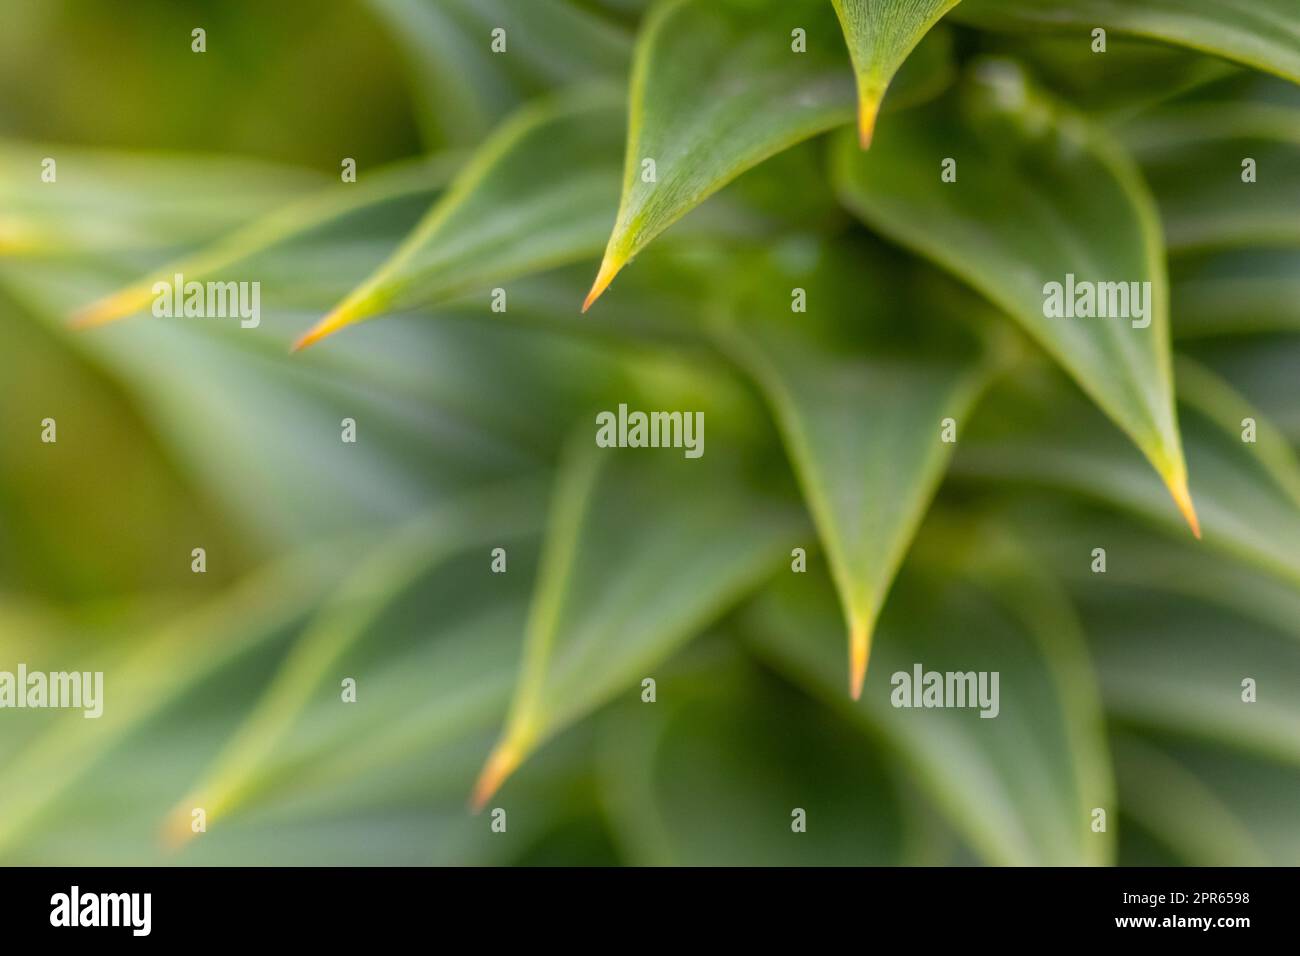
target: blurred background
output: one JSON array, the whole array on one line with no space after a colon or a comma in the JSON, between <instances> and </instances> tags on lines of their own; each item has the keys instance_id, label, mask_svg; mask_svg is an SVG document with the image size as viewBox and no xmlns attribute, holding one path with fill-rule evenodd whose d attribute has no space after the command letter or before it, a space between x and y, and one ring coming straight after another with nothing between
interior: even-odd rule
<instances>
[{"instance_id":1,"label":"blurred background","mask_svg":"<svg viewBox=\"0 0 1300 956\"><path fill-rule=\"evenodd\" d=\"M588 319L577 315L600 256L461 288L437 305L377 318L293 356L288 346L389 257L495 129L518 109L574 87L622 94L645 3L638 0L133 0L0 0L0 670L103 670L106 711L0 710L0 861L9 864L1300 864L1300 336L1300 235L1195 185L1215 157L1271 156L1300 189L1300 98L1289 85L1203 55L1116 37L1105 78L1073 67L1059 38L943 26L940 93L970 57L1002 54L1128 144L1166 215L1179 388L1203 397L1180 411L1206 543L1192 541L1138 452L1031 346L979 403L884 608L862 703L845 695L844 622L794 473L759 389L708 334L719 275L767 269L821 277L847 307L863 301L853 283L889 292L864 323L917 347L929 312L1010 326L967 290L855 222L825 180L826 139L799 145L746 174L636 260ZM225 276L262 282L262 324L136 316L94 330L69 327L76 309L233 235L243 236ZM589 423L618 406L706 409L708 451L701 465L619 451L593 464ZM887 707L889 674L919 661L937 670L999 670L1005 703L998 721ZM510 710L522 669L541 680L545 733L487 806L508 812L505 834L467 801ZM1229 117L1244 103L1268 105L1273 124L1187 129L1186 109ZM1243 463L1235 432L1244 408L1266 425L1275 452ZM548 659L525 653L523 637L552 603L560 610ZM483 38L498 24L536 40L516 57L492 57ZM510 311L492 313L487 291L508 283ZM1087 554L1106 541L1109 572L1092 574ZM808 574L789 574L792 547L810 552ZM57 159L57 184L40 183L42 158ZM340 184L342 159L356 159L358 183ZM1242 678L1257 680L1258 702L1242 704ZM807 810L808 832L791 833L793 809ZM208 52L191 52L191 29L202 26ZM57 443L41 442L43 419L57 420ZM193 807L205 808L207 832L189 827ZM490 569L496 547L509 555L506 574ZM339 440L345 418L356 421L356 444Z\"/></svg>"}]
</instances>

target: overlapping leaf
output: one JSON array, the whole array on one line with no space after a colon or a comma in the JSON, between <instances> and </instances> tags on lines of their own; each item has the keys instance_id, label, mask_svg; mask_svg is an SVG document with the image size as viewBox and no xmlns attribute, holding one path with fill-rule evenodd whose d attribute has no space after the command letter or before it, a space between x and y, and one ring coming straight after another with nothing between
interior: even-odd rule
<instances>
[{"instance_id":1,"label":"overlapping leaf","mask_svg":"<svg viewBox=\"0 0 1300 956\"><path fill-rule=\"evenodd\" d=\"M475 544L481 545L480 568L490 547L520 540L535 532L541 510L538 491L531 483L513 485L459 498L400 527L346 579L334 600L325 603L300 638L258 706L231 738L204 777L178 805L173 820L173 834L187 837L190 806L203 805L211 819L223 817L241 804L256 787L266 761L306 707L319 698L327 675L412 581ZM476 707L469 674L488 684L472 665L484 662L460 649L467 661L457 691L465 711L483 716L481 703ZM320 723L337 724L331 737L337 742L355 733L356 720L336 709ZM458 723L451 713L427 737L425 744L449 736ZM372 729L371 758L386 745L383 737ZM443 623L456 620L444 607ZM439 676L450 677L445 664ZM331 685L327 697L336 696Z\"/></svg>"},{"instance_id":2,"label":"overlapping leaf","mask_svg":"<svg viewBox=\"0 0 1300 956\"><path fill-rule=\"evenodd\" d=\"M0 257L14 257L89 254L113 255L118 261L132 262L141 256L205 241L319 187L322 179L309 171L244 160L206 156L173 157L160 154L136 154L7 141L0 144ZM45 160L55 161L48 171L57 178L47 182Z\"/></svg>"},{"instance_id":3,"label":"overlapping leaf","mask_svg":"<svg viewBox=\"0 0 1300 956\"><path fill-rule=\"evenodd\" d=\"M901 116L887 141L862 155L846 137L839 143L835 172L844 200L873 227L953 271L1016 319L1072 376L1140 448L1160 474L1191 525L1196 528L1174 408L1169 346L1168 297L1163 248L1155 206L1130 161L1101 131L1032 92L1017 69L1002 61L983 61L957 95ZM1083 318L1046 317L1048 283L1066 284L1071 276L1088 283L1148 283L1144 317ZM950 179L941 178L948 161Z\"/></svg>"},{"instance_id":4,"label":"overlapping leaf","mask_svg":"<svg viewBox=\"0 0 1300 956\"><path fill-rule=\"evenodd\" d=\"M522 761L556 732L654 673L652 669L787 559L800 524L787 507L746 491L743 477L722 449L688 460L679 449L599 449L582 430L559 477L529 619L519 681L507 724L481 775L473 800L481 806Z\"/></svg>"},{"instance_id":5,"label":"overlapping leaf","mask_svg":"<svg viewBox=\"0 0 1300 956\"><path fill-rule=\"evenodd\" d=\"M942 438L944 419L963 422L995 365L973 333L942 310L982 306L970 296L935 297L929 312L906 300L903 284L889 275L905 268L899 262L871 268L886 255L867 243L842 249L811 243L748 264L739 270L751 277L728 304L717 330L724 346L750 372L771 405L825 548L849 628L850 693L857 698L866 672L871 634L889 586L942 475L953 445ZM797 313L792 295L806 297Z\"/></svg>"},{"instance_id":6,"label":"overlapping leaf","mask_svg":"<svg viewBox=\"0 0 1300 956\"><path fill-rule=\"evenodd\" d=\"M600 270L584 307L588 307L606 288L620 269L663 230L737 175L780 150L851 119L852 86L843 49L831 12L822 0L674 0L657 8L642 29L634 63L622 199ZM806 52L798 51L795 30L805 31Z\"/></svg>"},{"instance_id":7,"label":"overlapping leaf","mask_svg":"<svg viewBox=\"0 0 1300 956\"><path fill-rule=\"evenodd\" d=\"M847 42L857 79L859 140L862 147L867 148L872 140L877 116L886 91L897 72L912 51L926 34L959 0L832 0Z\"/></svg>"},{"instance_id":8,"label":"overlapping leaf","mask_svg":"<svg viewBox=\"0 0 1300 956\"><path fill-rule=\"evenodd\" d=\"M922 789L987 863L1019 865L1074 865L1107 863L1114 852L1113 836L1090 831L1091 809L1115 807L1099 704L1077 621L1051 582L1018 561L1010 576L993 561L980 570L939 565L904 574L895 587L879 629L874 663L860 702L847 704L840 689L836 628L830 588L817 574L790 575L761 600L745 622L757 648L784 671L888 743ZM923 672L999 673L998 715L980 718L979 707L924 709L892 706L900 674L912 681L917 667ZM940 549L951 557L957 549L940 541ZM1032 596L1024 592L1023 581L1033 580ZM984 560L995 550L985 542Z\"/></svg>"},{"instance_id":9,"label":"overlapping leaf","mask_svg":"<svg viewBox=\"0 0 1300 956\"><path fill-rule=\"evenodd\" d=\"M601 785L619 843L634 865L876 865L914 862L908 807L879 749L847 724L795 691L759 671L730 647L710 647L708 657L672 669L660 682L660 698L652 709L637 701L616 710L601 729Z\"/></svg>"},{"instance_id":10,"label":"overlapping leaf","mask_svg":"<svg viewBox=\"0 0 1300 956\"><path fill-rule=\"evenodd\" d=\"M1300 787L1300 771L1293 766L1264 761L1220 747L1207 747L1169 739L1167 735L1127 732L1117 735L1114 744L1122 807L1127 818L1171 857L1161 863L1191 866L1294 866L1300 863L1300 842L1294 823L1293 802L1286 797ZM1126 842L1134 842L1130 826L1126 825Z\"/></svg>"},{"instance_id":11,"label":"overlapping leaf","mask_svg":"<svg viewBox=\"0 0 1300 956\"><path fill-rule=\"evenodd\" d=\"M1122 133L1159 203L1168 247L1175 251L1229 247L1300 246L1300 109L1263 103L1215 102L1169 108L1127 124Z\"/></svg>"},{"instance_id":12,"label":"overlapping leaf","mask_svg":"<svg viewBox=\"0 0 1300 956\"><path fill-rule=\"evenodd\" d=\"M405 49L427 139L433 142L476 143L514 108L540 92L584 80L621 78L625 74L632 40L626 31L611 20L581 8L570 0L368 0L378 16L390 27L395 41Z\"/></svg>"},{"instance_id":13,"label":"overlapping leaf","mask_svg":"<svg viewBox=\"0 0 1300 956\"><path fill-rule=\"evenodd\" d=\"M986 27L1025 29L1076 29L1081 44L1091 43L1089 33L1098 27L1198 49L1300 82L1300 9L1290 0L1252 0L1247 4L1208 0L967 0L956 13L961 19Z\"/></svg>"},{"instance_id":14,"label":"overlapping leaf","mask_svg":"<svg viewBox=\"0 0 1300 956\"><path fill-rule=\"evenodd\" d=\"M154 298L154 284L160 281L170 284L177 273L184 276L186 281L207 281L226 269L278 245L310 235L314 231L347 218L350 213L406 197L426 195L430 198L445 185L457 161L455 156L442 156L400 164L368 174L356 184L338 184L253 220L196 252L156 270L152 275L78 310L78 325L95 326L145 310ZM296 262L295 277L301 284L308 263Z\"/></svg>"},{"instance_id":15,"label":"overlapping leaf","mask_svg":"<svg viewBox=\"0 0 1300 956\"><path fill-rule=\"evenodd\" d=\"M1284 580L1300 583L1300 469L1284 436L1208 371L1184 362L1180 364L1180 380L1189 383L1184 396L1185 437L1203 517L1206 544L1220 548ZM1157 484L1123 444L1106 430L1096 413L1052 387L989 398L986 414L969 433L952 466L958 474L1025 482L1064 489L1117 506L1174 530L1179 520ZM1255 443L1242 441L1247 417L1255 419Z\"/></svg>"},{"instance_id":16,"label":"overlapping leaf","mask_svg":"<svg viewBox=\"0 0 1300 956\"><path fill-rule=\"evenodd\" d=\"M301 348L345 327L380 313L439 303L463 292L581 259L600 247L615 196L621 159L621 108L612 94L599 93L526 107L488 140L392 258L297 342Z\"/></svg>"},{"instance_id":17,"label":"overlapping leaf","mask_svg":"<svg viewBox=\"0 0 1300 956\"><path fill-rule=\"evenodd\" d=\"M1222 335L1243 336L1274 332L1300 332L1300 250L1249 250L1233 250L1174 264L1172 268L1172 330L1177 340L1188 340Z\"/></svg>"}]
</instances>

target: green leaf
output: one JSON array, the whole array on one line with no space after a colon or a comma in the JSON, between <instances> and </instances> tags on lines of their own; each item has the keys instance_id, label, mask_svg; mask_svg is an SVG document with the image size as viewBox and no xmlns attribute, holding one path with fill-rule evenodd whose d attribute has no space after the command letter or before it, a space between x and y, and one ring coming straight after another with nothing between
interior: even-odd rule
<instances>
[{"instance_id":1,"label":"green leaf","mask_svg":"<svg viewBox=\"0 0 1300 956\"><path fill-rule=\"evenodd\" d=\"M1224 377L1257 409L1276 425L1295 447L1300 447L1300 395L1294 384L1300 377L1300 338L1293 334L1275 334L1227 339L1219 337L1200 343L1188 343L1188 353Z\"/></svg>"},{"instance_id":2,"label":"green leaf","mask_svg":"<svg viewBox=\"0 0 1300 956\"><path fill-rule=\"evenodd\" d=\"M62 713L39 733L31 735L17 752L7 758L0 780L0 851L21 839L28 822L54 802L110 749L228 662L266 643L308 611L337 572L346 549L338 544L288 556L259 570L209 602L158 628L128 652L115 649L95 663L111 675L112 703L99 720L85 721L79 712Z\"/></svg>"},{"instance_id":3,"label":"green leaf","mask_svg":"<svg viewBox=\"0 0 1300 956\"><path fill-rule=\"evenodd\" d=\"M1107 711L1130 724L1151 728L1176 736L1197 738L1300 767L1300 701L1282 689L1300 686L1300 642L1293 626L1290 633L1223 611L1198 598L1154 599L1150 592L1123 588L1123 573L1111 577L1110 560L1121 572L1126 555L1108 551L1107 579L1116 582L1103 593L1093 588L1092 601L1083 607ZM1256 681L1258 699L1244 703L1242 681L1247 677Z\"/></svg>"},{"instance_id":4,"label":"green leaf","mask_svg":"<svg viewBox=\"0 0 1300 956\"><path fill-rule=\"evenodd\" d=\"M942 440L943 420L961 423L992 376L994 364L972 332L951 317L971 307L973 297L951 289L949 299L924 307L906 300L905 285L890 278L907 272L904 266L870 244L836 249L811 242L746 262L737 270L751 279L729 301L717 331L723 346L752 375L772 408L828 557L849 630L850 694L858 698L866 671L872 631L890 584L942 476L954 445ZM806 296L806 312L794 312L793 294ZM975 300L975 311L992 311Z\"/></svg>"},{"instance_id":5,"label":"green leaf","mask_svg":"<svg viewBox=\"0 0 1300 956\"><path fill-rule=\"evenodd\" d=\"M0 144L0 258L100 254L122 259L204 241L320 187L323 179L311 171L246 160L203 155L176 157L160 153L76 149L3 140ZM42 180L44 159L55 158L55 182Z\"/></svg>"},{"instance_id":6,"label":"green leaf","mask_svg":"<svg viewBox=\"0 0 1300 956\"><path fill-rule=\"evenodd\" d=\"M1204 541L1290 583L1300 582L1300 469L1286 438L1210 372L1180 358L1185 442L1203 515ZM1056 487L1118 507L1175 532L1179 519L1147 470L1090 408L1063 392L1058 385L1029 392L990 395L952 464L955 475ZM1246 416L1256 419L1256 442L1241 440Z\"/></svg>"},{"instance_id":7,"label":"green leaf","mask_svg":"<svg viewBox=\"0 0 1300 956\"><path fill-rule=\"evenodd\" d=\"M462 496L399 527L368 555L315 614L253 712L242 722L204 777L178 805L166 829L174 840L188 839L190 807L204 805L210 819L222 817L239 807L255 786L263 763L310 703L318 697L325 678L384 611L416 578L474 544L488 545L530 533L541 497L530 483ZM374 734L368 742L372 752L383 748L379 736ZM347 736L346 726L333 733L336 743ZM464 689L472 682L465 678L460 700L470 696ZM368 692L378 690L367 680Z\"/></svg>"},{"instance_id":8,"label":"green leaf","mask_svg":"<svg viewBox=\"0 0 1300 956\"><path fill-rule=\"evenodd\" d=\"M1072 375L1084 390L1138 446L1165 482L1194 531L1197 527L1174 409L1164 251L1155 207L1131 161L1097 128L1029 90L1022 74L1004 61L982 61L957 95L899 116L889 139L862 155L847 136L838 143L834 174L845 202L871 226L952 271L1009 314ZM1144 328L1124 318L1045 318L1048 283L1064 286L1072 274L1081 282L1149 283ZM941 163L954 159L956 181L941 181Z\"/></svg>"},{"instance_id":9,"label":"green leaf","mask_svg":"<svg viewBox=\"0 0 1300 956\"><path fill-rule=\"evenodd\" d=\"M1233 3L1222 0L967 0L956 16L981 27L1032 30L1047 28L1079 31L1079 44L1089 45L1091 30L1098 28L1137 35L1199 50L1300 82L1300 8L1291 0L1252 0L1248 3Z\"/></svg>"},{"instance_id":10,"label":"green leaf","mask_svg":"<svg viewBox=\"0 0 1300 956\"><path fill-rule=\"evenodd\" d=\"M1143 114L1161 103L1231 78L1258 76L1228 62L1193 51L1133 37L1110 36L1104 57L1092 52L1091 43L1076 33L994 34L983 39L988 53L1017 60L1052 93L1081 111L1111 123Z\"/></svg>"},{"instance_id":11,"label":"green leaf","mask_svg":"<svg viewBox=\"0 0 1300 956\"><path fill-rule=\"evenodd\" d=\"M632 42L628 33L605 18L579 8L569 0L367 0L376 13L389 27L395 41L404 49L427 140L472 144L493 128L501 118L539 92L602 78L612 81L625 75ZM493 52L493 30L504 29L505 52Z\"/></svg>"},{"instance_id":12,"label":"green leaf","mask_svg":"<svg viewBox=\"0 0 1300 956\"><path fill-rule=\"evenodd\" d=\"M832 0L850 52L857 81L859 142L863 149L870 147L879 110L886 91L898 70L924 36L959 0Z\"/></svg>"},{"instance_id":13,"label":"green leaf","mask_svg":"<svg viewBox=\"0 0 1300 956\"><path fill-rule=\"evenodd\" d=\"M437 304L473 289L576 261L599 250L617 189L622 110L613 96L603 92L528 106L500 128L483 145L396 253L317 325L299 339L295 347L302 348L345 327L383 312Z\"/></svg>"},{"instance_id":14,"label":"green leaf","mask_svg":"<svg viewBox=\"0 0 1300 956\"><path fill-rule=\"evenodd\" d=\"M1221 336L1250 336L1262 333L1300 333L1300 250L1263 250L1250 248L1223 252L1206 257L1182 259L1171 265L1173 334L1180 344L1190 340Z\"/></svg>"},{"instance_id":15,"label":"green leaf","mask_svg":"<svg viewBox=\"0 0 1300 956\"><path fill-rule=\"evenodd\" d=\"M1006 547L986 537L972 548L965 537L935 541L926 547L946 554L942 561L911 561L896 583L880 623L873 666L860 701L851 704L842 694L834 598L822 575L784 575L756 604L744 622L757 650L788 675L887 744L921 789L987 863L998 865L1076 865L1109 863L1114 838L1090 830L1090 814L1093 807L1113 808L1114 798L1099 701L1078 623L1058 587L1016 554L1006 557ZM976 708L908 708L892 706L903 676L912 681L917 666L924 672L998 672L998 715L983 719ZM967 548L987 566L951 560L960 548Z\"/></svg>"},{"instance_id":16,"label":"green leaf","mask_svg":"<svg viewBox=\"0 0 1300 956\"><path fill-rule=\"evenodd\" d=\"M1097 507L1066 507L1057 499L999 518L999 525L1012 524L1028 542L1038 562L1066 580L1085 626L1108 713L1119 720L1183 738L1194 738L1300 766L1300 707L1293 695L1269 693L1268 688L1294 685L1300 678L1300 589L1180 537L1169 536ZM1243 705L1241 679L1252 676L1261 690L1255 703ZM1104 572L1098 572L1096 548L1104 548Z\"/></svg>"},{"instance_id":17,"label":"green leaf","mask_svg":"<svg viewBox=\"0 0 1300 956\"><path fill-rule=\"evenodd\" d=\"M1171 251L1270 246L1293 248L1300 245L1300 109L1277 104L1228 102L1173 106L1133 121L1120 132L1139 164L1159 204L1167 243ZM1253 160L1255 181L1246 183L1245 160Z\"/></svg>"},{"instance_id":18,"label":"green leaf","mask_svg":"<svg viewBox=\"0 0 1300 956\"><path fill-rule=\"evenodd\" d=\"M659 677L659 700L651 707L637 700L613 710L600 729L598 759L601 789L618 842L634 865L766 866L904 864L915 851L909 817L913 812L881 751L846 722L758 668L732 648L709 641L708 655L682 663ZM795 832L796 811L802 811L806 829Z\"/></svg>"},{"instance_id":19,"label":"green leaf","mask_svg":"<svg viewBox=\"0 0 1300 956\"><path fill-rule=\"evenodd\" d=\"M1300 841L1294 822L1294 794L1300 786L1300 770L1227 750L1171 741L1164 736L1127 732L1115 735L1114 748L1124 816L1173 853L1175 864L1195 866L1295 866L1300 860Z\"/></svg>"},{"instance_id":20,"label":"green leaf","mask_svg":"<svg viewBox=\"0 0 1300 956\"><path fill-rule=\"evenodd\" d=\"M399 164L372 172L355 185L335 185L254 220L199 250L152 272L148 276L77 311L76 324L85 327L99 325L146 310L155 297L153 286L160 281L170 283L177 273L189 281L205 281L221 271L276 246L301 238L356 211L397 199L436 191L444 186L454 167L455 157L439 156ZM299 279L306 267L297 269Z\"/></svg>"},{"instance_id":21,"label":"green leaf","mask_svg":"<svg viewBox=\"0 0 1300 956\"><path fill-rule=\"evenodd\" d=\"M688 460L679 449L612 449L595 447L583 428L558 479L526 633L524 656L510 716L475 788L474 803L481 807L514 769L548 738L648 675L649 671L787 560L800 523L789 509L748 491L734 464L719 451Z\"/></svg>"},{"instance_id":22,"label":"green leaf","mask_svg":"<svg viewBox=\"0 0 1300 956\"><path fill-rule=\"evenodd\" d=\"M1038 562L1066 582L1079 604L1102 603L1116 585L1213 606L1236 615L1243 621L1300 638L1300 591L1289 581L1262 574L1251 563L1227 560L1180 535L1166 535L1142 522L1091 502L1063 501L1055 491L1027 492L1019 487L997 510L996 521L1030 546ZM1094 571L1094 548L1105 546L1106 574Z\"/></svg>"},{"instance_id":23,"label":"green leaf","mask_svg":"<svg viewBox=\"0 0 1300 956\"><path fill-rule=\"evenodd\" d=\"M584 311L603 293L620 269L666 228L742 172L790 146L851 119L852 88L838 31L824 0L675 0L655 8L641 31L634 60L622 200L598 275L584 305ZM807 52L795 52L792 30L806 30Z\"/></svg>"}]
</instances>

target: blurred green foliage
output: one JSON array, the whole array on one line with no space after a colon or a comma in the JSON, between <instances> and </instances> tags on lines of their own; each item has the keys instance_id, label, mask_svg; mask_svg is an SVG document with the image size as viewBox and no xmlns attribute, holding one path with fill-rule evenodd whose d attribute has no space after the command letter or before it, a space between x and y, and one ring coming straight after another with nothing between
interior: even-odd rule
<instances>
[{"instance_id":1,"label":"blurred green foliage","mask_svg":"<svg viewBox=\"0 0 1300 956\"><path fill-rule=\"evenodd\" d=\"M1300 863L1300 322L1298 12L1223 25L1209 0L1179 18L1153 0L1140 29L1101 1L968 0L931 32L890 35L891 56L919 41L884 100L869 154L857 151L851 59L826 0L803 0L817 54L762 96L754 85L791 45L790 26L762 0L255 0L5 0L0 58L0 669L104 670L106 711L0 710L0 861L13 864L969 864ZM1073 262L1098 264L1161 290L1152 336L1136 340L1103 325L1045 329L1032 290ZM594 448L594 414L618 407L704 410L707 454ZM149 317L151 280L173 274L261 282L262 322ZM891 708L890 675L924 667L1001 673L1002 714ZM626 267L585 318L578 313L608 243ZM846 629L872 646L861 701L847 694ZM342 304L355 325L295 355L288 347ZM1057 7L1114 26L1103 55L1085 25L1044 26ZM1193 540L1174 502L1184 461L1204 540ZM476 785L510 820L506 834L466 806ZM641 147L659 153L665 194L636 180ZM957 182L940 183L941 159L957 156ZM208 832L190 832L191 808L208 810ZM790 312L793 287L808 293L807 313ZM356 420L357 444L340 442L342 419ZM41 182L43 158L57 159L58 182ZM357 160L357 183L339 180L344 157ZM807 572L791 573L792 548L808 552ZM121 320L73 330L73 315ZM938 442L947 415L959 440Z\"/></svg>"}]
</instances>

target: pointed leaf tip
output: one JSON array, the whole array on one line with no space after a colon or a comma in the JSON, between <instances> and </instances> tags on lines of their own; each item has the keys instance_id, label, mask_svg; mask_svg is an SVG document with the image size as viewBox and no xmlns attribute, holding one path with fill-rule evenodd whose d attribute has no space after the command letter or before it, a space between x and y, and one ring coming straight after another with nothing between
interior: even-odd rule
<instances>
[{"instance_id":1,"label":"pointed leaf tip","mask_svg":"<svg viewBox=\"0 0 1300 956\"><path fill-rule=\"evenodd\" d=\"M358 308L346 302L327 315L295 341L290 349L290 353L296 353L348 326L358 321L363 315Z\"/></svg>"},{"instance_id":2,"label":"pointed leaf tip","mask_svg":"<svg viewBox=\"0 0 1300 956\"><path fill-rule=\"evenodd\" d=\"M475 784L470 800L470 808L475 813L481 812L485 805L520 764L521 760L521 752L512 746L498 745L489 756Z\"/></svg>"},{"instance_id":3,"label":"pointed leaf tip","mask_svg":"<svg viewBox=\"0 0 1300 956\"><path fill-rule=\"evenodd\" d=\"M1203 537L1194 504L1191 497L1186 476L1168 482L1168 487L1180 512L1190 527L1194 536L1199 540Z\"/></svg>"},{"instance_id":4,"label":"pointed leaf tip","mask_svg":"<svg viewBox=\"0 0 1300 956\"><path fill-rule=\"evenodd\" d=\"M863 97L859 102L858 119L859 145L863 151L870 149L873 140L875 127L878 116L880 104L879 98L869 98Z\"/></svg>"},{"instance_id":5,"label":"pointed leaf tip","mask_svg":"<svg viewBox=\"0 0 1300 956\"><path fill-rule=\"evenodd\" d=\"M865 623L856 622L851 626L849 639L850 675L850 696L855 701L860 700L868 665L870 646L870 629Z\"/></svg>"},{"instance_id":6,"label":"pointed leaf tip","mask_svg":"<svg viewBox=\"0 0 1300 956\"><path fill-rule=\"evenodd\" d=\"M192 825L192 801L183 801L170 811L159 829L159 838L163 847L170 851L179 850L193 838L194 832Z\"/></svg>"},{"instance_id":7,"label":"pointed leaf tip","mask_svg":"<svg viewBox=\"0 0 1300 956\"><path fill-rule=\"evenodd\" d=\"M151 292L144 292L134 287L129 287L104 297L81 308L74 312L70 321L71 327L79 330L103 325L134 314L149 305Z\"/></svg>"},{"instance_id":8,"label":"pointed leaf tip","mask_svg":"<svg viewBox=\"0 0 1300 956\"><path fill-rule=\"evenodd\" d=\"M597 276L582 306L582 313L586 313L591 306L605 291L621 269L624 264L621 257L617 257L611 252L607 252L603 259Z\"/></svg>"}]
</instances>

